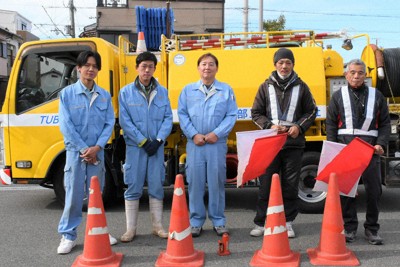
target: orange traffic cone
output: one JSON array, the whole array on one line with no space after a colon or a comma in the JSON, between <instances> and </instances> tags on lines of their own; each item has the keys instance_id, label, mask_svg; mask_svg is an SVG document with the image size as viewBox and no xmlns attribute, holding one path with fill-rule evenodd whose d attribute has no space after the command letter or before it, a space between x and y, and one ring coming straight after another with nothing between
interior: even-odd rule
<instances>
[{"instance_id":1,"label":"orange traffic cone","mask_svg":"<svg viewBox=\"0 0 400 267\"><path fill-rule=\"evenodd\" d=\"M287 233L285 216L281 190L280 179L278 174L273 174L269 202L267 213L266 223L264 231L264 237L262 249L255 252L253 257L250 262L251 266L300 266L300 253L291 251L289 244L289 241Z\"/></svg>"},{"instance_id":2,"label":"orange traffic cone","mask_svg":"<svg viewBox=\"0 0 400 267\"><path fill-rule=\"evenodd\" d=\"M328 191L324 211L319 246L315 248L309 248L307 251L311 264L315 265L356 266L360 264L357 258L352 251L346 248L346 243L344 234L344 230L342 214L338 184L336 174L331 173L329 178Z\"/></svg>"},{"instance_id":3,"label":"orange traffic cone","mask_svg":"<svg viewBox=\"0 0 400 267\"><path fill-rule=\"evenodd\" d=\"M141 53L147 51L147 49L144 36L144 32L139 32L138 34L138 38L136 50L137 53Z\"/></svg>"},{"instance_id":4,"label":"orange traffic cone","mask_svg":"<svg viewBox=\"0 0 400 267\"><path fill-rule=\"evenodd\" d=\"M167 244L167 250L161 252L155 264L156 267L167 266L175 266L195 267L204 265L204 252L194 250L193 241L191 231L185 193L185 189L182 175L177 175L175 182L170 222L169 234Z\"/></svg>"},{"instance_id":5,"label":"orange traffic cone","mask_svg":"<svg viewBox=\"0 0 400 267\"><path fill-rule=\"evenodd\" d=\"M122 260L123 254L112 252L110 243L109 236L101 193L99 181L97 176L93 176L91 179L89 200L88 205L86 230L86 234L84 242L84 252L76 258L72 266L105 266L109 267L116 266L120 266Z\"/></svg>"}]
</instances>

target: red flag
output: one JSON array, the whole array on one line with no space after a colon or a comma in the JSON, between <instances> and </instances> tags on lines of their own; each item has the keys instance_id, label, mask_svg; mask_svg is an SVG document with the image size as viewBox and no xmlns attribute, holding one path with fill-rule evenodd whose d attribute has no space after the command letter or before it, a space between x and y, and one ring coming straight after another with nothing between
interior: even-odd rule
<instances>
[{"instance_id":1,"label":"red flag","mask_svg":"<svg viewBox=\"0 0 400 267\"><path fill-rule=\"evenodd\" d=\"M274 132L275 135L255 139L253 144L245 148L246 151L242 151L240 154L238 149L238 157L239 163L238 170L237 187L265 173L267 168L283 146L287 138L287 134L282 134L276 135L276 132ZM243 165L243 162L246 162L245 157L249 154L247 165ZM238 148L239 146L240 139L238 137Z\"/></svg>"},{"instance_id":2,"label":"red flag","mask_svg":"<svg viewBox=\"0 0 400 267\"><path fill-rule=\"evenodd\" d=\"M329 179L329 175L332 173L336 173L338 181L339 191L348 196L352 189L356 184L362 174L369 164L374 152L374 147L368 143L357 137L354 139L336 155L331 162L326 165L324 169L320 172L316 178L316 180L324 182L328 185Z\"/></svg>"}]
</instances>

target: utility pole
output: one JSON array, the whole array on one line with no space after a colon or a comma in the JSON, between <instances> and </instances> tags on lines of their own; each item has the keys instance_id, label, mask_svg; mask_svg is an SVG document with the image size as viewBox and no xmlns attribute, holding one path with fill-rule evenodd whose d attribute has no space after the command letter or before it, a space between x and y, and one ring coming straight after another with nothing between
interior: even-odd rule
<instances>
[{"instance_id":1,"label":"utility pole","mask_svg":"<svg viewBox=\"0 0 400 267\"><path fill-rule=\"evenodd\" d=\"M249 10L248 5L248 0L244 0L244 6L243 11L244 15L243 18L243 22L244 32L248 32L248 14Z\"/></svg>"},{"instance_id":2,"label":"utility pole","mask_svg":"<svg viewBox=\"0 0 400 267\"><path fill-rule=\"evenodd\" d=\"M263 28L263 0L259 0L259 30L261 33L264 29Z\"/></svg>"},{"instance_id":3,"label":"utility pole","mask_svg":"<svg viewBox=\"0 0 400 267\"><path fill-rule=\"evenodd\" d=\"M171 28L170 11L170 1L168 0L166 4L167 8L166 9L166 37L169 38L171 37Z\"/></svg>"},{"instance_id":4,"label":"utility pole","mask_svg":"<svg viewBox=\"0 0 400 267\"><path fill-rule=\"evenodd\" d=\"M74 13L76 10L74 6L73 0L70 0L69 3L70 20L71 24L69 27L69 31L68 34L73 38L75 38L75 28Z\"/></svg>"}]
</instances>

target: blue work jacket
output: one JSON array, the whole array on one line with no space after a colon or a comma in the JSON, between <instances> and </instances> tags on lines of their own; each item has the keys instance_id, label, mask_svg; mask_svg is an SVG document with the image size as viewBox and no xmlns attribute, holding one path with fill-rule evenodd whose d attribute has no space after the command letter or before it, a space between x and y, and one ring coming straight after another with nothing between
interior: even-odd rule
<instances>
[{"instance_id":1,"label":"blue work jacket","mask_svg":"<svg viewBox=\"0 0 400 267\"><path fill-rule=\"evenodd\" d=\"M109 93L95 84L93 93L98 95L94 98L88 97L85 93L85 87L79 79L76 83L66 87L61 91L60 96L59 114L60 120L60 129L64 137L65 149L71 151L80 151L86 148L97 145L104 148L112 133L115 121L114 112L111 102L111 97Z\"/></svg>"},{"instance_id":2,"label":"blue work jacket","mask_svg":"<svg viewBox=\"0 0 400 267\"><path fill-rule=\"evenodd\" d=\"M227 84L215 80L213 85L214 89L207 95L202 88L202 82L200 81L189 84L183 88L179 98L178 111L179 120L181 128L190 142L196 134L207 134L214 131L218 138L218 142L225 142L236 121L238 108L232 88Z\"/></svg>"},{"instance_id":3,"label":"blue work jacket","mask_svg":"<svg viewBox=\"0 0 400 267\"><path fill-rule=\"evenodd\" d=\"M124 132L124 138L127 145L133 146L137 146L146 138L150 140L160 139L165 141L169 135L172 129L172 113L169 99L167 89L160 85L154 80L156 85L150 96L149 103L147 100L143 92L136 87L135 83L131 83L122 88L119 95L119 122Z\"/></svg>"}]
</instances>

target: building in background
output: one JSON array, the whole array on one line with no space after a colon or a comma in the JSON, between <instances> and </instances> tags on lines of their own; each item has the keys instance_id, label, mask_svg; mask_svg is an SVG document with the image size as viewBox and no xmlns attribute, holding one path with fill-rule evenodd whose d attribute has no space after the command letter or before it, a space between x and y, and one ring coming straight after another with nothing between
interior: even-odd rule
<instances>
[{"instance_id":1,"label":"building in background","mask_svg":"<svg viewBox=\"0 0 400 267\"><path fill-rule=\"evenodd\" d=\"M164 0L155 1L151 0L140 1L134 0L97 0L96 15L97 13L97 21L96 25L90 25L86 27L84 32L80 34L81 37L88 36L97 36L117 45L118 43L118 36L121 35L135 44L137 40L136 21L137 21L135 7L140 6L147 8L166 8L168 1ZM206 1L194 0L181 0L177 1L170 1L169 7L173 10L174 16L174 34L189 34L223 32L224 26L224 10L225 0L210 0Z\"/></svg>"},{"instance_id":2,"label":"building in background","mask_svg":"<svg viewBox=\"0 0 400 267\"><path fill-rule=\"evenodd\" d=\"M27 41L38 40L38 38L30 32L32 27L32 23L27 19L19 14L18 12L5 10L0 10L0 106L2 105L4 98L4 93L6 89L8 78L10 74L11 68L15 58L17 52L22 43Z\"/></svg>"}]
</instances>

